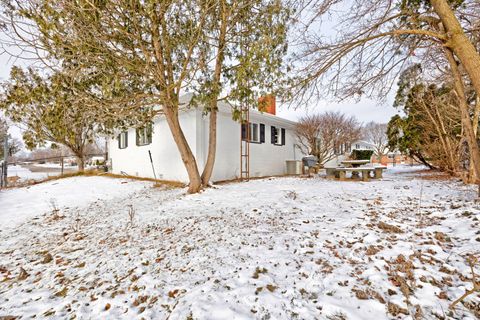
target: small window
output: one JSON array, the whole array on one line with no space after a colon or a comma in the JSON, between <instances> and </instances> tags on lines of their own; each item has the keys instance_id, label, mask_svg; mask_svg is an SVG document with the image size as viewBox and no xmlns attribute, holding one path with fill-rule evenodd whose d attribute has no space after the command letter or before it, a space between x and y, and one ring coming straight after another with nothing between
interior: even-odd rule
<instances>
[{"instance_id":1,"label":"small window","mask_svg":"<svg viewBox=\"0 0 480 320\"><path fill-rule=\"evenodd\" d=\"M259 142L259 127L257 123L250 123L249 134L250 132L250 141L253 142Z\"/></svg>"},{"instance_id":2,"label":"small window","mask_svg":"<svg viewBox=\"0 0 480 320\"><path fill-rule=\"evenodd\" d=\"M272 144L277 145L281 144L280 130L277 128L273 126L271 126L271 142Z\"/></svg>"},{"instance_id":3,"label":"small window","mask_svg":"<svg viewBox=\"0 0 480 320\"><path fill-rule=\"evenodd\" d=\"M151 123L148 124L142 127L136 129L136 142L137 146L141 146L146 145L152 143L152 133L153 129Z\"/></svg>"},{"instance_id":4,"label":"small window","mask_svg":"<svg viewBox=\"0 0 480 320\"><path fill-rule=\"evenodd\" d=\"M264 143L265 141L265 125L263 124L253 123L249 123L249 133L248 131L249 137L249 142L258 143ZM242 140L246 141L247 139L246 124L242 124Z\"/></svg>"},{"instance_id":5,"label":"small window","mask_svg":"<svg viewBox=\"0 0 480 320\"><path fill-rule=\"evenodd\" d=\"M119 134L117 140L118 138L118 145L119 149L124 149L128 147L128 131L124 131Z\"/></svg>"},{"instance_id":6,"label":"small window","mask_svg":"<svg viewBox=\"0 0 480 320\"><path fill-rule=\"evenodd\" d=\"M271 127L271 144L272 144L280 146L285 145L285 129L283 128L279 128L272 126Z\"/></svg>"},{"instance_id":7,"label":"small window","mask_svg":"<svg viewBox=\"0 0 480 320\"><path fill-rule=\"evenodd\" d=\"M336 155L340 155L341 153L341 146L336 143L335 143L333 147L334 151L335 156Z\"/></svg>"}]
</instances>

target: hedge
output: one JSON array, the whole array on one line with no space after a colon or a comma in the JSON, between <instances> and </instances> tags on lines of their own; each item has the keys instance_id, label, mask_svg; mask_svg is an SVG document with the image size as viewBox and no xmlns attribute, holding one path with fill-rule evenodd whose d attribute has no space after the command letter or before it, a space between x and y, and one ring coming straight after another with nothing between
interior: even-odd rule
<instances>
[{"instance_id":1,"label":"hedge","mask_svg":"<svg viewBox=\"0 0 480 320\"><path fill-rule=\"evenodd\" d=\"M374 152L373 150L360 150L354 149L351 154L351 158L355 160L370 160Z\"/></svg>"}]
</instances>

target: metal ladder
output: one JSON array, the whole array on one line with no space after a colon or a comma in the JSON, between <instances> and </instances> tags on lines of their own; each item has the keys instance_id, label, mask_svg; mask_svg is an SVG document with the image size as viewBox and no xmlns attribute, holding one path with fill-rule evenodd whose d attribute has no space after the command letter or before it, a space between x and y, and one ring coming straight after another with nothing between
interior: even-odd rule
<instances>
[{"instance_id":1,"label":"metal ladder","mask_svg":"<svg viewBox=\"0 0 480 320\"><path fill-rule=\"evenodd\" d=\"M249 107L242 104L241 111L240 139L240 179L243 181L249 181L250 175L250 136ZM245 127L245 141L243 138L243 127Z\"/></svg>"}]
</instances>

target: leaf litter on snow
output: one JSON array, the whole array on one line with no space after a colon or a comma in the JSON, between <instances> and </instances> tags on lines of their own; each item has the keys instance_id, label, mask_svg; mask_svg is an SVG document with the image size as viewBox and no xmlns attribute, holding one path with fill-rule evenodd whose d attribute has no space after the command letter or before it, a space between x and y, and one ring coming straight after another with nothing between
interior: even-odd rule
<instances>
[{"instance_id":1,"label":"leaf litter on snow","mask_svg":"<svg viewBox=\"0 0 480 320\"><path fill-rule=\"evenodd\" d=\"M75 318L216 319L342 319L439 318L475 319L479 316L480 297L473 293L450 310L449 305L473 286L467 254L479 254L480 207L473 201L475 189L460 184L438 180L421 181L413 175L397 175L389 169L384 180L367 183L345 183L317 178L313 179L280 178L225 185L194 195L184 195L184 190L145 189L121 198L96 200L80 208L71 205L55 212L55 219L48 214L39 222L25 223L15 230L2 233L7 242L0 244L0 316ZM478 275L480 266L476 265L472 268Z\"/></svg>"}]
</instances>

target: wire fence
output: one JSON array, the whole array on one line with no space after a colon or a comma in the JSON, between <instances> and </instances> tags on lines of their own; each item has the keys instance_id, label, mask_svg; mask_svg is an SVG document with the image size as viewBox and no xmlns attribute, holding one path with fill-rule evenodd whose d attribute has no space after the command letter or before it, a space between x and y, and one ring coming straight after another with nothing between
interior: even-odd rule
<instances>
[{"instance_id":1,"label":"wire fence","mask_svg":"<svg viewBox=\"0 0 480 320\"><path fill-rule=\"evenodd\" d=\"M68 174L73 174L79 171L78 161L76 157L71 155L65 155L61 156L56 156L28 159L9 159L8 164L4 161L0 163L0 187L4 188L8 186L21 186L48 179L53 176L62 176ZM95 169L104 171L108 171L107 160L107 153L92 153L85 155L85 169Z\"/></svg>"}]
</instances>

